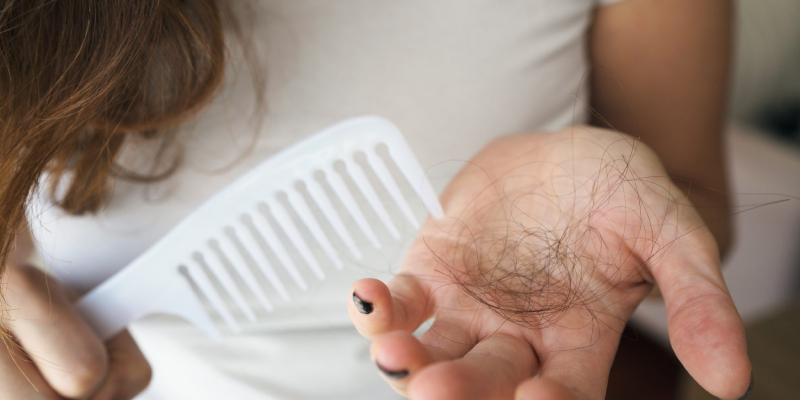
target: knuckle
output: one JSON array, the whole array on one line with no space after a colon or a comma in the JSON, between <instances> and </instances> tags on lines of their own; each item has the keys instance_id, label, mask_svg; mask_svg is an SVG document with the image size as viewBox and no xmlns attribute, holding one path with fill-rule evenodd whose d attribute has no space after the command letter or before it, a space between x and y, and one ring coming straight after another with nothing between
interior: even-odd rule
<instances>
[{"instance_id":1,"label":"knuckle","mask_svg":"<svg viewBox=\"0 0 800 400\"><path fill-rule=\"evenodd\" d=\"M116 393L123 398L133 398L145 389L149 384L153 375L152 369L150 365L133 338L128 331L123 331L110 340L107 344L111 362L107 386L113 386Z\"/></svg>"},{"instance_id":2,"label":"knuckle","mask_svg":"<svg viewBox=\"0 0 800 400\"><path fill-rule=\"evenodd\" d=\"M141 359L141 361L136 363L135 366L131 367L127 374L128 384L130 386L131 390L137 392L134 394L137 394L145 389L149 384L151 382L153 373L152 368L146 360Z\"/></svg>"},{"instance_id":3,"label":"knuckle","mask_svg":"<svg viewBox=\"0 0 800 400\"><path fill-rule=\"evenodd\" d=\"M111 357L114 361L110 369L110 378L114 379L119 392L124 394L127 398L133 398L145 389L150 384L153 374L152 368L131 337L127 336L130 340L129 344L131 347L122 352L117 352L117 356ZM113 348L111 353L114 354Z\"/></svg>"},{"instance_id":4,"label":"knuckle","mask_svg":"<svg viewBox=\"0 0 800 400\"><path fill-rule=\"evenodd\" d=\"M69 370L62 378L52 382L53 389L63 396L69 398L85 398L91 395L98 386L104 381L108 367L108 363L104 353L100 355L94 354L89 354L85 355L84 359L74 367L70 368Z\"/></svg>"},{"instance_id":5,"label":"knuckle","mask_svg":"<svg viewBox=\"0 0 800 400\"><path fill-rule=\"evenodd\" d=\"M113 391L117 394L117 398L123 399L133 399L148 387L152 378L152 369L148 362L142 358L135 360L126 360L124 364L117 364L113 367L106 385L113 387Z\"/></svg>"}]
</instances>

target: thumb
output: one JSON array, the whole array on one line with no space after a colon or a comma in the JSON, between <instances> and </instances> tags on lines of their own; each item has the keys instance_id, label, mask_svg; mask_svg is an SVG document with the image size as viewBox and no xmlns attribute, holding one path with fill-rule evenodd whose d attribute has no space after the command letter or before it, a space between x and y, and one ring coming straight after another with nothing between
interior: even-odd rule
<instances>
[{"instance_id":1,"label":"thumb","mask_svg":"<svg viewBox=\"0 0 800 400\"><path fill-rule=\"evenodd\" d=\"M726 286L720 270L720 263L717 248L711 233L705 229L700 229L673 242L664 252L656 264L649 267L662 291L667 310L670 342L677 356L690 375L707 391L721 399L740 399L750 391L752 380L751 366L747 353L744 326Z\"/></svg>"}]
</instances>

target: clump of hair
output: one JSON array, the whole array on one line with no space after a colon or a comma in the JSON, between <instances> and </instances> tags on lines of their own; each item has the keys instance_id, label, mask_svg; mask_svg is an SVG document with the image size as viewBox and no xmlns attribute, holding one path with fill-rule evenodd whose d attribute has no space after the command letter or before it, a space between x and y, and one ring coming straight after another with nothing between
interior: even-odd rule
<instances>
[{"instance_id":1,"label":"clump of hair","mask_svg":"<svg viewBox=\"0 0 800 400\"><path fill-rule=\"evenodd\" d=\"M490 182L477 193L446 234L452 246L430 246L442 268L436 268L466 296L510 322L524 327L539 328L553 325L569 310L580 307L591 320L597 315L597 302L622 283L649 280L643 265L662 252L675 239L662 234L678 225L680 202L670 189L667 176L639 176L632 163L641 158L638 148L642 143L621 135L619 140L588 157L556 161L535 159L499 176L487 176ZM641 196L660 198L659 208L648 205ZM605 223L610 219L626 222L617 224ZM474 165L466 169L481 170Z\"/></svg>"}]
</instances>

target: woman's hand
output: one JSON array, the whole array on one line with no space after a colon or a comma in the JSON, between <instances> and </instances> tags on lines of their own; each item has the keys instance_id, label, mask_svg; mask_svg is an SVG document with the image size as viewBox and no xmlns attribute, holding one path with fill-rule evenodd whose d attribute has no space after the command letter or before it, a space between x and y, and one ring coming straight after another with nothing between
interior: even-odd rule
<instances>
[{"instance_id":1,"label":"woman's hand","mask_svg":"<svg viewBox=\"0 0 800 400\"><path fill-rule=\"evenodd\" d=\"M395 277L386 285L374 279L360 280L354 285L349 310L357 330L373 341L372 352L378 367L395 390L416 400L604 399L608 376L623 328L637 306L657 282L668 310L670 340L676 354L691 375L712 394L724 398L738 398L747 391L751 378L743 325L723 280L716 241L695 209L671 181L654 151L629 136L592 127L573 127L563 132L514 135L494 140L462 170L441 196L447 218L427 221ZM431 317L436 319L420 339L410 334Z\"/></svg>"},{"instance_id":2,"label":"woman's hand","mask_svg":"<svg viewBox=\"0 0 800 400\"><path fill-rule=\"evenodd\" d=\"M4 400L53 400L60 399L129 400L142 391L150 382L151 372L149 365L128 332L124 331L104 344L74 310L70 298L57 282L35 268L8 266L2 279L8 312L2 321L7 331L13 337L5 337L4 342L9 351L0 350L0 397Z\"/></svg>"}]
</instances>

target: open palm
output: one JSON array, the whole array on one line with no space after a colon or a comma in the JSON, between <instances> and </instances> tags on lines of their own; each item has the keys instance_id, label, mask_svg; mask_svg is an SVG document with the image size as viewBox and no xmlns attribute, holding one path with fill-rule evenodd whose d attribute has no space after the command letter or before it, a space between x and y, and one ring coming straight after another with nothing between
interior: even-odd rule
<instances>
[{"instance_id":1,"label":"open palm","mask_svg":"<svg viewBox=\"0 0 800 400\"><path fill-rule=\"evenodd\" d=\"M721 275L716 242L687 198L673 185L654 152L627 135L590 127L572 127L562 132L513 135L494 140L461 171L441 196L446 218L426 221L396 276L387 284L367 278L354 283L349 310L356 328L373 342L372 353L386 380L399 392L416 400L479 399L602 399L622 329L641 300L658 283L667 306L671 344L689 373L711 393L723 398L737 398L747 391L751 374L742 324ZM433 317L428 330L419 339L411 334Z\"/></svg>"}]
</instances>

